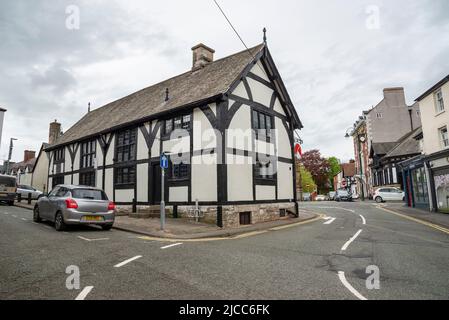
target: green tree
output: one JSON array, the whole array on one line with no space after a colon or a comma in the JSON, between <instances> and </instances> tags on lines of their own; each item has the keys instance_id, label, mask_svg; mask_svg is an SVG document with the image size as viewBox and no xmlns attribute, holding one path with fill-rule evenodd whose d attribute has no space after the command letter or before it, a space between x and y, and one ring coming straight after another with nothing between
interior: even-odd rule
<instances>
[{"instance_id":1,"label":"green tree","mask_svg":"<svg viewBox=\"0 0 449 320\"><path fill-rule=\"evenodd\" d=\"M327 159L329 164L330 169L329 174L329 180L332 191L333 189L333 179L341 170L340 161L335 157L331 157Z\"/></svg>"},{"instance_id":2,"label":"green tree","mask_svg":"<svg viewBox=\"0 0 449 320\"><path fill-rule=\"evenodd\" d=\"M301 178L301 182L303 193L313 193L317 188L317 186L313 179L312 175L309 171L305 169L304 165L300 165Z\"/></svg>"}]
</instances>

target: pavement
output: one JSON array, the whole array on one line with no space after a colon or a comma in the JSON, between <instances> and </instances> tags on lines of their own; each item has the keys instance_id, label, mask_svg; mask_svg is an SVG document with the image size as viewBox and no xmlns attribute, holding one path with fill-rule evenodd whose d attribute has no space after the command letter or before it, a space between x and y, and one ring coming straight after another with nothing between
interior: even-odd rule
<instances>
[{"instance_id":1,"label":"pavement","mask_svg":"<svg viewBox=\"0 0 449 320\"><path fill-rule=\"evenodd\" d=\"M299 211L299 217L289 217L279 220L251 225L232 229L223 229L211 224L196 222L192 219L185 219L181 218L177 219L167 217L164 231L161 230L160 222L159 218L142 219L132 218L128 216L117 216L115 220L113 228L119 230L125 231L156 238L179 239L187 240L188 239L196 239L228 237L238 236L243 234L276 228L300 223L317 218L320 215L305 209ZM34 208L35 201L30 205L25 202L17 203L16 201L15 206L30 210Z\"/></svg>"},{"instance_id":2,"label":"pavement","mask_svg":"<svg viewBox=\"0 0 449 320\"><path fill-rule=\"evenodd\" d=\"M117 299L180 300L255 299L324 300L394 300L399 299L428 300L447 300L449 296L449 278L446 273L449 262L449 230L399 216L390 210L371 203L300 203L301 209L321 214L320 219L246 234L240 237L186 240L158 239L119 230L104 231L93 227L73 227L65 232L57 232L51 223L32 223L32 211L17 207L0 206L0 299L58 299L113 300ZM79 270L79 287L70 286L71 270Z\"/></svg>"}]
</instances>

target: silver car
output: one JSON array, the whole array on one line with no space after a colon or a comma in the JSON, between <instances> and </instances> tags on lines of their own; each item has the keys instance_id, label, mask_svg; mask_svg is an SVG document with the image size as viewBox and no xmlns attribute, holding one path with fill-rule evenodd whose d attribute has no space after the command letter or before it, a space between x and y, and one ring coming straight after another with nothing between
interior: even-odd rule
<instances>
[{"instance_id":1,"label":"silver car","mask_svg":"<svg viewBox=\"0 0 449 320\"><path fill-rule=\"evenodd\" d=\"M84 225L100 225L105 230L111 230L115 219L115 204L108 200L107 196L103 190L97 188L85 186L63 185L58 185L47 195L41 196L34 207L33 221L39 222L43 219L54 222L57 231L62 231L69 225L81 224Z\"/></svg>"},{"instance_id":2,"label":"silver car","mask_svg":"<svg viewBox=\"0 0 449 320\"><path fill-rule=\"evenodd\" d=\"M38 199L42 192L36 189L31 186L27 185L18 185L17 190L17 194L21 194L22 199L27 199L29 194L31 194L31 199Z\"/></svg>"}]
</instances>

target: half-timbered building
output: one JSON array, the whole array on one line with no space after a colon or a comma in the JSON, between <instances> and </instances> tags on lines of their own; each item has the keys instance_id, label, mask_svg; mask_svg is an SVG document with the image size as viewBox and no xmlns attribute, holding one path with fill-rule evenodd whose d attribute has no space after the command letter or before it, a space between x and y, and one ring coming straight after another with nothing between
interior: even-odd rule
<instances>
[{"instance_id":1,"label":"half-timbered building","mask_svg":"<svg viewBox=\"0 0 449 320\"><path fill-rule=\"evenodd\" d=\"M212 221L219 226L228 227L273 220L290 213L297 213L295 185L295 169L293 148L294 130L301 129L302 125L266 44L262 44L248 50L214 61L214 51L201 43L193 48L193 68L182 74L137 92L89 112L45 150L49 153L49 186L65 183L96 186L104 189L108 196L121 208L131 208L133 203L140 209L159 204L161 200L161 169L159 163L161 153L165 152L171 161L165 177L165 200L170 211L179 216L186 214L197 202L205 215L204 220Z\"/></svg>"}]
</instances>

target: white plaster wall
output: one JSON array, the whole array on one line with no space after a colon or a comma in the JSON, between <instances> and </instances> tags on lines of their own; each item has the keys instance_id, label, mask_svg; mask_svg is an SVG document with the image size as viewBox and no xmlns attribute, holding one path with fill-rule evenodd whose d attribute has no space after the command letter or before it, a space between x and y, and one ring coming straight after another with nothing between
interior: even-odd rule
<instances>
[{"instance_id":1,"label":"white plaster wall","mask_svg":"<svg viewBox=\"0 0 449 320\"><path fill-rule=\"evenodd\" d=\"M71 184L71 175L68 175L64 176L64 183L67 184Z\"/></svg>"},{"instance_id":2,"label":"white plaster wall","mask_svg":"<svg viewBox=\"0 0 449 320\"><path fill-rule=\"evenodd\" d=\"M138 165L137 166L137 201L140 202L147 202L148 200L148 164L140 164Z\"/></svg>"},{"instance_id":3,"label":"white plaster wall","mask_svg":"<svg viewBox=\"0 0 449 320\"><path fill-rule=\"evenodd\" d=\"M243 82L240 82L239 84L233 92L232 94L246 99L250 99L249 98L244 85Z\"/></svg>"},{"instance_id":4,"label":"white plaster wall","mask_svg":"<svg viewBox=\"0 0 449 320\"><path fill-rule=\"evenodd\" d=\"M276 188L273 186L265 186L257 185L256 188L256 200L275 200L276 198Z\"/></svg>"},{"instance_id":5,"label":"white plaster wall","mask_svg":"<svg viewBox=\"0 0 449 320\"><path fill-rule=\"evenodd\" d=\"M293 189L293 165L291 164L284 163L278 162L278 180L277 184L278 188L278 199L292 199L294 198Z\"/></svg>"},{"instance_id":6,"label":"white plaster wall","mask_svg":"<svg viewBox=\"0 0 449 320\"><path fill-rule=\"evenodd\" d=\"M191 137L188 136L177 139L169 140L163 142L163 150L164 152L176 154L181 153L189 153L190 151L190 138Z\"/></svg>"},{"instance_id":7,"label":"white plaster wall","mask_svg":"<svg viewBox=\"0 0 449 320\"><path fill-rule=\"evenodd\" d=\"M99 166L103 166L103 155L102 150L100 144L97 139L96 148L96 153L97 165Z\"/></svg>"},{"instance_id":8,"label":"white plaster wall","mask_svg":"<svg viewBox=\"0 0 449 320\"><path fill-rule=\"evenodd\" d=\"M49 188L48 191L51 191L52 183L52 179L50 176L48 183Z\"/></svg>"},{"instance_id":9,"label":"white plaster wall","mask_svg":"<svg viewBox=\"0 0 449 320\"><path fill-rule=\"evenodd\" d=\"M188 187L170 187L169 190L169 201L172 202L187 202L188 200Z\"/></svg>"},{"instance_id":10,"label":"white plaster wall","mask_svg":"<svg viewBox=\"0 0 449 320\"><path fill-rule=\"evenodd\" d=\"M117 189L115 192L115 197L116 195L115 201L118 202L132 202L132 201L134 197L134 189L125 189L121 190Z\"/></svg>"},{"instance_id":11,"label":"white plaster wall","mask_svg":"<svg viewBox=\"0 0 449 320\"><path fill-rule=\"evenodd\" d=\"M79 174L77 173L78 174L74 174L73 177L73 184L75 185L79 185Z\"/></svg>"},{"instance_id":12,"label":"white plaster wall","mask_svg":"<svg viewBox=\"0 0 449 320\"><path fill-rule=\"evenodd\" d=\"M231 155L227 154L227 159L228 195L228 201L253 201L253 188L252 190L253 181L252 158L236 155Z\"/></svg>"},{"instance_id":13,"label":"white plaster wall","mask_svg":"<svg viewBox=\"0 0 449 320\"><path fill-rule=\"evenodd\" d=\"M78 148L78 149L75 155L75 158L73 166L73 171L79 170L80 168L80 158L81 148L81 144ZM96 151L97 153L99 152L97 151Z\"/></svg>"},{"instance_id":14,"label":"white plaster wall","mask_svg":"<svg viewBox=\"0 0 449 320\"><path fill-rule=\"evenodd\" d=\"M256 138L255 145L255 152L266 155L275 155L275 147L273 143L268 143L264 141L258 140Z\"/></svg>"},{"instance_id":15,"label":"white plaster wall","mask_svg":"<svg viewBox=\"0 0 449 320\"><path fill-rule=\"evenodd\" d=\"M103 170L97 170L96 175L96 187L98 188L102 188L102 176Z\"/></svg>"},{"instance_id":16,"label":"white plaster wall","mask_svg":"<svg viewBox=\"0 0 449 320\"><path fill-rule=\"evenodd\" d=\"M152 157L156 157L160 156L161 152L160 151L160 140L161 129L159 129L156 135L156 138L153 144L151 151L151 155ZM157 122L155 121L154 120L151 124L152 131L154 128Z\"/></svg>"},{"instance_id":17,"label":"white plaster wall","mask_svg":"<svg viewBox=\"0 0 449 320\"><path fill-rule=\"evenodd\" d=\"M109 199L113 200L113 169L106 169L105 172L105 187L104 191L105 191Z\"/></svg>"},{"instance_id":18,"label":"white plaster wall","mask_svg":"<svg viewBox=\"0 0 449 320\"><path fill-rule=\"evenodd\" d=\"M278 156L281 157L287 158L291 158L292 154L291 154L293 146L290 145L289 135L284 126L281 119L280 119L276 117L275 120L275 124L277 131L277 142Z\"/></svg>"},{"instance_id":19,"label":"white plaster wall","mask_svg":"<svg viewBox=\"0 0 449 320\"><path fill-rule=\"evenodd\" d=\"M193 147L194 151L202 150L204 149L215 148L217 144L217 140L216 133L213 128L209 121L203 112L198 108L196 108L193 113L193 143L194 143Z\"/></svg>"},{"instance_id":20,"label":"white plaster wall","mask_svg":"<svg viewBox=\"0 0 449 320\"><path fill-rule=\"evenodd\" d=\"M420 111L423 130L424 140L423 145L424 149L424 153L428 155L442 150L438 129L447 126L449 130L449 82L441 87L445 109L444 113L436 114L435 98L433 93L428 96L421 101L420 102Z\"/></svg>"},{"instance_id":21,"label":"white plaster wall","mask_svg":"<svg viewBox=\"0 0 449 320\"><path fill-rule=\"evenodd\" d=\"M250 78L247 78L248 83L251 89L252 96L254 101L259 103L269 108L273 91L272 89L257 81Z\"/></svg>"},{"instance_id":22,"label":"white plaster wall","mask_svg":"<svg viewBox=\"0 0 449 320\"><path fill-rule=\"evenodd\" d=\"M263 66L259 61L251 70L251 74L252 73L260 77L269 82L271 82L270 81L266 74L266 70L265 72L262 70L265 70Z\"/></svg>"},{"instance_id":23,"label":"white plaster wall","mask_svg":"<svg viewBox=\"0 0 449 320\"><path fill-rule=\"evenodd\" d=\"M226 142L228 148L235 148L241 150L247 150L251 151L252 149L251 111L250 106L242 105L235 115L230 124L229 128L226 133Z\"/></svg>"},{"instance_id":24,"label":"white plaster wall","mask_svg":"<svg viewBox=\"0 0 449 320\"><path fill-rule=\"evenodd\" d=\"M274 111L275 111L285 116L286 116L286 114L283 109L281 104L278 98L276 98L274 106Z\"/></svg>"},{"instance_id":25,"label":"white plaster wall","mask_svg":"<svg viewBox=\"0 0 449 320\"><path fill-rule=\"evenodd\" d=\"M107 153L106 158L106 165L110 165L113 164L113 161L115 149L115 136L112 140Z\"/></svg>"},{"instance_id":26,"label":"white plaster wall","mask_svg":"<svg viewBox=\"0 0 449 320\"><path fill-rule=\"evenodd\" d=\"M48 191L47 181L48 175L48 162L49 164L48 154L44 151L43 150L36 164L33 172L32 181L32 186L38 190L41 191Z\"/></svg>"},{"instance_id":27,"label":"white plaster wall","mask_svg":"<svg viewBox=\"0 0 449 320\"><path fill-rule=\"evenodd\" d=\"M148 159L148 147L147 147L145 139L139 127L137 130L138 134L137 135L137 160ZM148 130L148 126L146 123L145 126L146 130Z\"/></svg>"},{"instance_id":28,"label":"white plaster wall","mask_svg":"<svg viewBox=\"0 0 449 320\"><path fill-rule=\"evenodd\" d=\"M68 172L72 171L71 168L71 159L70 154L67 146L66 148L65 146L64 151L65 149L64 154L65 152L64 172ZM72 148L72 145L71 146Z\"/></svg>"},{"instance_id":29,"label":"white plaster wall","mask_svg":"<svg viewBox=\"0 0 449 320\"><path fill-rule=\"evenodd\" d=\"M217 201L217 170L216 161L217 155L213 154L214 155L207 155L192 157L192 201L196 201L194 200L197 199L201 202L208 201Z\"/></svg>"}]
</instances>

